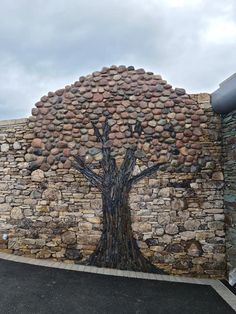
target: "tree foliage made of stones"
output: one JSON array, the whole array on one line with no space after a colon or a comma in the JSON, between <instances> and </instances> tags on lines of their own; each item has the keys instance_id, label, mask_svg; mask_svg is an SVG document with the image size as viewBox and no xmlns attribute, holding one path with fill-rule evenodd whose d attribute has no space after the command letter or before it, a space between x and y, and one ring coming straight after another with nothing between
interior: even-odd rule
<instances>
[{"instance_id":1,"label":"tree foliage made of stones","mask_svg":"<svg viewBox=\"0 0 236 314\"><path fill-rule=\"evenodd\" d=\"M184 89L174 88L158 75L139 69L135 70L134 67L116 66L109 67L81 78L73 84L42 97L32 110L32 115L29 119L28 125L32 142L25 156L31 171L38 169L44 170L71 169L71 155L77 155L84 156L88 164L102 159L100 147L94 135L92 123L96 123L97 128L101 128L104 121L108 116L111 129L109 136L113 150L114 157L123 157L125 150L138 140L132 137L130 128L135 125L136 121L140 121L143 131L139 139L137 155L144 163L166 162L171 159L168 169L172 171L179 170L189 172L197 171L197 165L202 163L205 156L201 156L201 148L199 140L203 134L200 125L206 121L203 110L199 106L196 101L187 94Z\"/></svg>"}]
</instances>

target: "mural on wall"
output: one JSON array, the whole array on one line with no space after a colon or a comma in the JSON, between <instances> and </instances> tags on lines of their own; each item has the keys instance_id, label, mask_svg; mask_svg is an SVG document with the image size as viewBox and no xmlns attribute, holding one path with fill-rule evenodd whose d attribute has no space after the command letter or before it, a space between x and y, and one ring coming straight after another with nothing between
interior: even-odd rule
<instances>
[{"instance_id":1,"label":"mural on wall","mask_svg":"<svg viewBox=\"0 0 236 314\"><path fill-rule=\"evenodd\" d=\"M109 119L107 116L101 132L93 122L94 131L97 141L101 143L101 149L102 157L100 163L102 173L98 174L91 169L80 156L75 156L76 163L74 167L81 172L88 181L102 193L103 225L101 238L94 252L89 258L88 263L96 266L131 270L142 271L158 271L142 254L133 235L131 223L131 215L128 201L130 191L133 185L144 178L156 172L160 168L161 164L155 164L150 167L133 176L134 169L136 165L137 155L137 149L138 139L142 132L142 127L140 122L136 121L135 125L128 125L132 137L136 138L136 143L132 144L126 151L123 161L120 167L118 168L114 157L112 157L111 141L109 139L110 128L109 123ZM158 270L159 274L162 271Z\"/></svg>"},{"instance_id":2,"label":"mural on wall","mask_svg":"<svg viewBox=\"0 0 236 314\"><path fill-rule=\"evenodd\" d=\"M8 252L38 258L51 258L62 261L93 264L102 266L145 270L149 271L155 269L174 274L214 276L225 276L225 243L221 162L220 118L212 111L209 94L189 95L181 88L174 88L159 75L132 67L112 66L82 77L74 83L42 97L32 110L32 115L23 124L1 127L1 142L0 175L2 179L0 206L0 231L7 235L7 240L1 240L0 247ZM115 205L114 213L120 212L120 220L105 208L111 208L110 204ZM75 155L78 162L75 170ZM116 241L120 236L122 241Z\"/></svg>"}]
</instances>

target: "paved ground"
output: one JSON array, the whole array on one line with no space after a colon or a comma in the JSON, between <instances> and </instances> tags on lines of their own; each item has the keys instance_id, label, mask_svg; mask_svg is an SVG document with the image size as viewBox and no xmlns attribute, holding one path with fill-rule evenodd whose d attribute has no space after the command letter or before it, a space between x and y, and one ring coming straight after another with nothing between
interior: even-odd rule
<instances>
[{"instance_id":1,"label":"paved ground","mask_svg":"<svg viewBox=\"0 0 236 314\"><path fill-rule=\"evenodd\" d=\"M235 312L216 292L211 286L171 282L147 280L110 276L56 269L13 262L0 259L0 314L24 314L28 313L33 314L59 314L63 313L72 314L76 313L83 314L134 314L132 313L141 314L190 314L235 314Z\"/></svg>"}]
</instances>

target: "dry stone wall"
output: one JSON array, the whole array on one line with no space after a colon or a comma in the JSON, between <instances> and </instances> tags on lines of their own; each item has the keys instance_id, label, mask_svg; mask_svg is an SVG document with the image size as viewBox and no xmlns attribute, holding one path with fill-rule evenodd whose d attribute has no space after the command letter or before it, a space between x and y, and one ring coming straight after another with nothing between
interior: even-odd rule
<instances>
[{"instance_id":1,"label":"dry stone wall","mask_svg":"<svg viewBox=\"0 0 236 314\"><path fill-rule=\"evenodd\" d=\"M93 252L101 234L102 216L102 205L100 193L94 188L72 167L73 155L78 154L99 173L99 162L102 156L99 144L95 140L92 125L93 121L99 128L108 116L111 127L110 144L113 148L113 154L119 165L126 149L135 142L138 146L137 157L139 161L135 169L136 173L157 162L163 163L161 171L139 182L131 191L130 200L134 234L143 253L155 265L169 273L202 276L223 277L226 271L224 218L223 205L223 176L220 161L221 154L220 117L212 112L209 94L187 95L184 89L174 88L159 76L141 69L136 70L132 67L114 66L93 73L62 89L42 97L32 110L32 116L22 122L0 123L0 142L1 146L0 169L1 182L0 187L0 249L11 253L39 258L51 258L68 262L82 263ZM143 130L142 136L131 136L132 128L136 121L140 120Z\"/></svg>"},{"instance_id":2,"label":"dry stone wall","mask_svg":"<svg viewBox=\"0 0 236 314\"><path fill-rule=\"evenodd\" d=\"M223 147L224 163L224 170L225 186L224 193L225 215L226 227L227 251L228 270L231 272L230 277L233 285L236 283L236 111L223 115L222 120Z\"/></svg>"}]
</instances>

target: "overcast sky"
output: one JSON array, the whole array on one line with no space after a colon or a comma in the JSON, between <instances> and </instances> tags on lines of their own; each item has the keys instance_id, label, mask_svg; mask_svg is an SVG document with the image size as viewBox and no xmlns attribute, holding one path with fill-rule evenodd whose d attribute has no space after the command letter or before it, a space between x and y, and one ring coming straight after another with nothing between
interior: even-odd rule
<instances>
[{"instance_id":1,"label":"overcast sky","mask_svg":"<svg viewBox=\"0 0 236 314\"><path fill-rule=\"evenodd\" d=\"M212 92L217 88L219 83L236 71L236 0L1 0L0 19L0 119L20 118L30 115L30 111L35 102L43 95L72 83L81 76L100 69L104 66L117 65L133 65L159 74L175 87L183 87L189 92Z\"/></svg>"}]
</instances>

